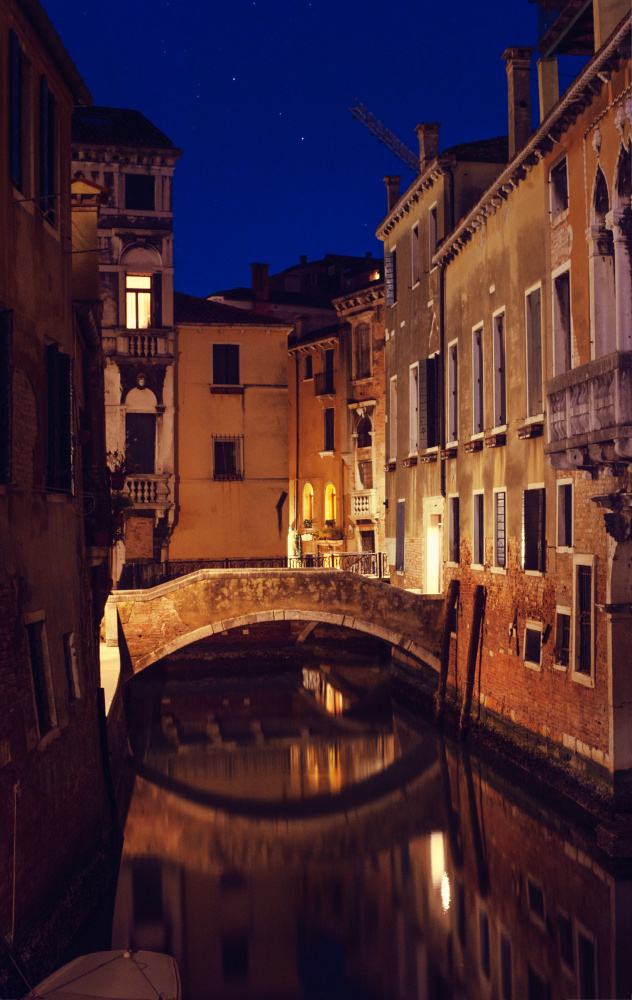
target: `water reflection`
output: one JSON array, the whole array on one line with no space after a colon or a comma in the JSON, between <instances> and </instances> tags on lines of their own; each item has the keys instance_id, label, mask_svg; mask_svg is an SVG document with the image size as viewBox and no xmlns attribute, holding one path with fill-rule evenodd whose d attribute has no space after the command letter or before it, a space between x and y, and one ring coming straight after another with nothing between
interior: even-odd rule
<instances>
[{"instance_id":1,"label":"water reflection","mask_svg":"<svg viewBox=\"0 0 632 1000\"><path fill-rule=\"evenodd\" d=\"M352 704L330 713L327 707L353 697L319 666L317 678L309 667L308 682L249 688L248 705L233 690L169 691L156 706L152 740L129 807L113 934L113 946L168 950L180 964L185 1000L245 998L501 998L629 997L632 990L632 960L628 940L632 917L631 882L615 877L585 831L515 788L467 753L402 717L345 718ZM319 797L329 805L323 812L289 810L288 800L313 804ZM368 793L354 799L356 785ZM342 700L327 694L329 684Z\"/></svg>"}]
</instances>

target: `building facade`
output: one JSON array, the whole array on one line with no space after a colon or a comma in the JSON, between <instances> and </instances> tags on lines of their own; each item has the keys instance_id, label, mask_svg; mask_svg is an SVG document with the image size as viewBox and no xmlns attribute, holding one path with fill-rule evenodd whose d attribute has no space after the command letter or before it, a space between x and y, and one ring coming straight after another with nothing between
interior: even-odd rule
<instances>
[{"instance_id":1,"label":"building facade","mask_svg":"<svg viewBox=\"0 0 632 1000\"><path fill-rule=\"evenodd\" d=\"M291 327L275 318L175 292L175 312L177 367L177 490L178 504L170 549L170 560L274 559L285 556L288 518L287 487L288 446L287 373L287 336Z\"/></svg>"},{"instance_id":2,"label":"building facade","mask_svg":"<svg viewBox=\"0 0 632 1000\"><path fill-rule=\"evenodd\" d=\"M106 359L105 386L108 463L111 471L124 473L122 491L132 505L120 534L112 570L116 582L125 562L159 562L166 559L175 508L174 488L173 249L172 189L174 168L181 151L138 111L113 108L78 108L73 118L73 174L101 184L109 198L99 217L99 259L103 323L103 348Z\"/></svg>"},{"instance_id":3,"label":"building facade","mask_svg":"<svg viewBox=\"0 0 632 1000\"><path fill-rule=\"evenodd\" d=\"M0 481L0 807L3 835L0 856L0 993L16 996L17 978L9 953L32 982L49 969L96 897L94 865L104 870L103 857L112 829L99 742L99 692L98 628L108 587L109 500L105 464L102 362L97 281L88 255L79 265L77 233L95 228L101 193L71 183L71 117L74 105L88 106L92 99L40 4L32 1L4 3L0 9L1 92L0 116L3 156L0 163Z\"/></svg>"}]
</instances>

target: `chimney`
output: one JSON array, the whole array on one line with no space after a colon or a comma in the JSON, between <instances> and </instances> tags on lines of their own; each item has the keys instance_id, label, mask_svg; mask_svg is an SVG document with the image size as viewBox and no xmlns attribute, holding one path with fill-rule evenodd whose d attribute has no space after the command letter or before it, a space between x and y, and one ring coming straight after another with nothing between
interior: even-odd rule
<instances>
[{"instance_id":1,"label":"chimney","mask_svg":"<svg viewBox=\"0 0 632 1000\"><path fill-rule=\"evenodd\" d=\"M251 287L255 300L253 309L258 312L267 312L267 305L269 297L268 274L268 269L269 265L266 263L251 263Z\"/></svg>"},{"instance_id":2,"label":"chimney","mask_svg":"<svg viewBox=\"0 0 632 1000\"><path fill-rule=\"evenodd\" d=\"M419 144L420 172L423 173L430 163L438 156L439 150L439 137L440 123L421 123L417 125L415 130L418 136Z\"/></svg>"},{"instance_id":3,"label":"chimney","mask_svg":"<svg viewBox=\"0 0 632 1000\"><path fill-rule=\"evenodd\" d=\"M542 122L559 99L558 64L556 56L548 58L542 57L537 62L539 101L540 122Z\"/></svg>"},{"instance_id":4,"label":"chimney","mask_svg":"<svg viewBox=\"0 0 632 1000\"><path fill-rule=\"evenodd\" d=\"M388 208L389 214L399 199L399 194L401 175L397 176L388 176L384 178L387 190Z\"/></svg>"},{"instance_id":5,"label":"chimney","mask_svg":"<svg viewBox=\"0 0 632 1000\"><path fill-rule=\"evenodd\" d=\"M513 159L517 152L523 148L531 134L530 79L529 75L531 58L534 48L528 47L512 47L506 49L501 58L507 62L506 70L508 79L508 94L509 160Z\"/></svg>"},{"instance_id":6,"label":"chimney","mask_svg":"<svg viewBox=\"0 0 632 1000\"><path fill-rule=\"evenodd\" d=\"M594 50L598 51L615 29L621 20L630 10L629 0L593 0Z\"/></svg>"}]
</instances>

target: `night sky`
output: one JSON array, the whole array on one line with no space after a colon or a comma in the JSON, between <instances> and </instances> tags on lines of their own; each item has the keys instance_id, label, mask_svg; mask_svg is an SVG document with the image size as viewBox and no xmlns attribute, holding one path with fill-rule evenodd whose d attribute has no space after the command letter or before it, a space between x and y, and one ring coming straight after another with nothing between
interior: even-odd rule
<instances>
[{"instance_id":1,"label":"night sky","mask_svg":"<svg viewBox=\"0 0 632 1000\"><path fill-rule=\"evenodd\" d=\"M440 146L507 133L506 72L501 56L506 46L537 44L537 6L527 0L492 0L484 5L470 0L341 2L337 0L233 0L217 4L198 0L95 0L88 8L68 0L43 0L45 8L97 104L139 109L184 151L174 173L175 289L200 295L250 282L250 262L268 262L272 274L298 261L300 253L316 260L326 252L382 255L382 247L373 233L386 212L385 174L403 174L402 190L414 179L411 171L350 115L348 108L358 99L410 148L419 152L414 126L421 121L441 121Z\"/></svg>"}]
</instances>

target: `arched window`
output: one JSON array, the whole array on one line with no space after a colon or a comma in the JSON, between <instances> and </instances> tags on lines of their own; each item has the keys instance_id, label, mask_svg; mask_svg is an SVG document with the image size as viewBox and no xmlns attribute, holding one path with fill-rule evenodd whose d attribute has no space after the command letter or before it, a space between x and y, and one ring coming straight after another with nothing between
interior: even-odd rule
<instances>
[{"instance_id":1,"label":"arched window","mask_svg":"<svg viewBox=\"0 0 632 1000\"><path fill-rule=\"evenodd\" d=\"M369 417L364 416L359 422L357 426L357 448L362 448L371 447L372 443L372 426Z\"/></svg>"},{"instance_id":2,"label":"arched window","mask_svg":"<svg viewBox=\"0 0 632 1000\"><path fill-rule=\"evenodd\" d=\"M614 203L612 215L616 285L616 345L614 350L632 350L632 256L630 248L632 244L632 221L630 209L632 193L631 149L622 144L615 174Z\"/></svg>"},{"instance_id":3,"label":"arched window","mask_svg":"<svg viewBox=\"0 0 632 1000\"><path fill-rule=\"evenodd\" d=\"M590 317L591 321L591 356L595 358L604 356L615 350L615 293L614 270L614 245L611 231L607 226L607 218L610 206L608 188L602 169L598 166L594 184L591 214L591 225L587 234L589 250Z\"/></svg>"},{"instance_id":4,"label":"arched window","mask_svg":"<svg viewBox=\"0 0 632 1000\"><path fill-rule=\"evenodd\" d=\"M313 519L313 488L309 482L304 484L303 493L303 520L311 522Z\"/></svg>"},{"instance_id":5,"label":"arched window","mask_svg":"<svg viewBox=\"0 0 632 1000\"><path fill-rule=\"evenodd\" d=\"M330 483L325 486L325 522L335 522L336 518L336 491L333 484Z\"/></svg>"}]
</instances>

